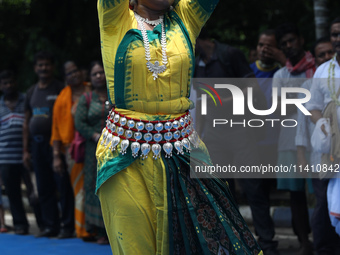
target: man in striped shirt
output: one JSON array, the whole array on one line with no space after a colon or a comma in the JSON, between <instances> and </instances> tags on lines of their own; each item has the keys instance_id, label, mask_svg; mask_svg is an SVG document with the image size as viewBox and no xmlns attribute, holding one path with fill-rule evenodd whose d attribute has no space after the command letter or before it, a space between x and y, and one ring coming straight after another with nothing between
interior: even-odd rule
<instances>
[{"instance_id":1,"label":"man in striped shirt","mask_svg":"<svg viewBox=\"0 0 340 255\"><path fill-rule=\"evenodd\" d=\"M0 99L0 168L2 179L6 189L10 204L10 209L12 214L15 233L21 235L28 234L28 223L22 200L21 191L21 182L24 171L22 161L22 131L24 120L24 95L18 92L16 86L13 71L6 70L0 73L0 84L3 95Z\"/></svg>"}]
</instances>

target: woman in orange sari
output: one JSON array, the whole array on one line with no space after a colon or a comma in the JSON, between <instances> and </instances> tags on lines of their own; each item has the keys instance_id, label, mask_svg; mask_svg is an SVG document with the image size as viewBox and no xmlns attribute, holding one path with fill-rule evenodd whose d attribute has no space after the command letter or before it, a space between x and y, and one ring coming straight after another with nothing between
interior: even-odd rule
<instances>
[{"instance_id":1,"label":"woman in orange sari","mask_svg":"<svg viewBox=\"0 0 340 255\"><path fill-rule=\"evenodd\" d=\"M75 219L75 228L77 237L85 238L89 236L85 229L84 200L83 183L84 185L83 167L84 163L76 163L71 158L68 150L74 138L75 130L73 117L75 113L79 98L84 92L88 92L90 88L84 84L81 73L76 64L72 61L68 61L64 65L65 81L67 85L60 93L55 103L53 111L53 118L51 142L53 146L53 167L55 172L61 175L66 171L69 171L74 193L75 201L74 215ZM62 229L59 235L59 238L67 238L73 235L74 230L66 229Z\"/></svg>"}]
</instances>

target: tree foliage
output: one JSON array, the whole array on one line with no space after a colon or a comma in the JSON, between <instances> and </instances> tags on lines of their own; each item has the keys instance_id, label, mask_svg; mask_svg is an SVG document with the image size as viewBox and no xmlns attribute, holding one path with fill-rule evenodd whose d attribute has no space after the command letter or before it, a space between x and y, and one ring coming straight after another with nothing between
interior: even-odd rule
<instances>
[{"instance_id":1,"label":"tree foliage","mask_svg":"<svg viewBox=\"0 0 340 255\"><path fill-rule=\"evenodd\" d=\"M96 0L4 0L0 0L0 54L1 58L0 69L9 68L14 69L18 74L18 79L21 89L25 89L34 83L36 78L33 72L32 60L35 53L40 50L45 49L52 51L57 56L57 64L59 68L63 62L70 59L74 59L81 65L87 65L90 61L100 58L100 44L96 6ZM212 36L219 40L240 48L245 52L251 47L255 47L259 32L268 28L274 28L279 24L286 21L290 21L298 24L308 46L312 44L315 39L313 0L274 0L270 1L258 0L220 0L219 4L207 25L208 30L211 31ZM340 8L338 1L329 1L329 7L330 11L330 21L338 15Z\"/></svg>"},{"instance_id":2,"label":"tree foliage","mask_svg":"<svg viewBox=\"0 0 340 255\"><path fill-rule=\"evenodd\" d=\"M314 12L315 28L316 38L318 39L327 35L328 34L329 12L329 0L313 0L314 4Z\"/></svg>"},{"instance_id":3,"label":"tree foliage","mask_svg":"<svg viewBox=\"0 0 340 255\"><path fill-rule=\"evenodd\" d=\"M46 0L42 1L38 0L24 1L2 0L0 8L0 34L1 64L0 69L7 68L14 69L18 74L19 84L23 90L30 86L35 82L35 75L33 72L33 57L35 53L41 50L50 50L56 55L57 65L59 68L63 62L67 60L72 59L76 61L81 65L87 66L90 61L100 58L100 44L98 22L96 8L96 1L92 0L75 0L71 1L67 0Z\"/></svg>"}]
</instances>

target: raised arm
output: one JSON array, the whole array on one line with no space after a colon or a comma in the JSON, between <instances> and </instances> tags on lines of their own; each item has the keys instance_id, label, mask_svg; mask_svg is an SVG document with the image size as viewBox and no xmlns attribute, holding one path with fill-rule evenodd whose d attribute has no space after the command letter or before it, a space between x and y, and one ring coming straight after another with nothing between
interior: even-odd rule
<instances>
[{"instance_id":1,"label":"raised arm","mask_svg":"<svg viewBox=\"0 0 340 255\"><path fill-rule=\"evenodd\" d=\"M120 26L122 22L122 18L129 13L129 0L99 0L97 4L98 9L98 13L99 23L100 27L104 29L104 30L111 29L115 28ZM111 30L112 34L119 31Z\"/></svg>"},{"instance_id":2,"label":"raised arm","mask_svg":"<svg viewBox=\"0 0 340 255\"><path fill-rule=\"evenodd\" d=\"M108 89L110 89L111 101L114 105L114 97L111 96L114 94L113 81L114 83L114 67L116 51L122 39L126 33L132 26L132 13L129 9L129 0L98 0L97 6L98 8L98 16L100 29L100 33L101 47L103 63L108 83Z\"/></svg>"},{"instance_id":3,"label":"raised arm","mask_svg":"<svg viewBox=\"0 0 340 255\"><path fill-rule=\"evenodd\" d=\"M175 11L183 22L189 33L189 35L191 40L195 45L195 41L199 34L201 29L207 21L211 15L219 1L220 0L179 0L175 2Z\"/></svg>"}]
</instances>

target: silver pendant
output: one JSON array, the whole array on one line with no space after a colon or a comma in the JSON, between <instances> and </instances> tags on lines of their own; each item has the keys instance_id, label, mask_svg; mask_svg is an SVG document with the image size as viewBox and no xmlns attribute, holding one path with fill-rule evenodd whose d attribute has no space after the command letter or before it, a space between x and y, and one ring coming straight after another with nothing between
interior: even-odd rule
<instances>
[{"instance_id":1,"label":"silver pendant","mask_svg":"<svg viewBox=\"0 0 340 255\"><path fill-rule=\"evenodd\" d=\"M114 123L117 123L118 122L120 117L119 114L115 114L113 119Z\"/></svg>"},{"instance_id":2,"label":"silver pendant","mask_svg":"<svg viewBox=\"0 0 340 255\"><path fill-rule=\"evenodd\" d=\"M148 142L152 141L153 137L152 134L148 133L147 133L145 134L144 135L144 139L147 143Z\"/></svg>"},{"instance_id":3,"label":"silver pendant","mask_svg":"<svg viewBox=\"0 0 340 255\"><path fill-rule=\"evenodd\" d=\"M158 78L158 74L159 74L165 71L166 70L166 66L164 65L160 65L159 61L155 61L155 64L153 64L149 61L147 61L147 64L146 64L149 71L153 73L154 80L156 80Z\"/></svg>"},{"instance_id":4,"label":"silver pendant","mask_svg":"<svg viewBox=\"0 0 340 255\"><path fill-rule=\"evenodd\" d=\"M188 126L186 129L186 133L189 135L191 132L191 126Z\"/></svg>"},{"instance_id":5,"label":"silver pendant","mask_svg":"<svg viewBox=\"0 0 340 255\"><path fill-rule=\"evenodd\" d=\"M153 130L154 126L152 123L148 123L145 125L145 129L150 132L151 131Z\"/></svg>"},{"instance_id":6,"label":"silver pendant","mask_svg":"<svg viewBox=\"0 0 340 255\"><path fill-rule=\"evenodd\" d=\"M162 139L162 135L158 133L154 134L153 138L156 143L157 141L157 143L161 141Z\"/></svg>"},{"instance_id":7,"label":"silver pendant","mask_svg":"<svg viewBox=\"0 0 340 255\"><path fill-rule=\"evenodd\" d=\"M132 137L133 133L131 130L126 130L125 133L126 138L129 139Z\"/></svg>"},{"instance_id":8,"label":"silver pendant","mask_svg":"<svg viewBox=\"0 0 340 255\"><path fill-rule=\"evenodd\" d=\"M127 140L124 140L122 141L120 147L121 145L121 149L120 153L123 155L127 154L126 153L126 151L129 145L129 140L125 139Z\"/></svg>"},{"instance_id":9,"label":"silver pendant","mask_svg":"<svg viewBox=\"0 0 340 255\"><path fill-rule=\"evenodd\" d=\"M155 159L160 158L161 146L158 144L153 144L152 146L152 150L154 154L153 157Z\"/></svg>"},{"instance_id":10,"label":"silver pendant","mask_svg":"<svg viewBox=\"0 0 340 255\"><path fill-rule=\"evenodd\" d=\"M141 137L143 137L141 132L135 132L134 135L134 137L136 140L137 141L141 139L143 138Z\"/></svg>"},{"instance_id":11,"label":"silver pendant","mask_svg":"<svg viewBox=\"0 0 340 255\"><path fill-rule=\"evenodd\" d=\"M156 124L155 125L155 130L159 132L163 130L163 124L162 123L158 123Z\"/></svg>"},{"instance_id":12,"label":"silver pendant","mask_svg":"<svg viewBox=\"0 0 340 255\"><path fill-rule=\"evenodd\" d=\"M121 139L117 136L114 136L111 143L111 148L110 146L111 151L115 151L116 150L116 146L119 144L120 140Z\"/></svg>"},{"instance_id":13,"label":"silver pendant","mask_svg":"<svg viewBox=\"0 0 340 255\"><path fill-rule=\"evenodd\" d=\"M142 122L137 122L136 125L137 130L140 131L144 129L144 123Z\"/></svg>"},{"instance_id":14,"label":"silver pendant","mask_svg":"<svg viewBox=\"0 0 340 255\"><path fill-rule=\"evenodd\" d=\"M175 129L176 129L180 127L180 125L179 121L175 120L175 122L174 120L172 124Z\"/></svg>"},{"instance_id":15,"label":"silver pendant","mask_svg":"<svg viewBox=\"0 0 340 255\"><path fill-rule=\"evenodd\" d=\"M169 132L172 127L172 123L170 122L166 122L164 125L164 129L168 130Z\"/></svg>"},{"instance_id":16,"label":"silver pendant","mask_svg":"<svg viewBox=\"0 0 340 255\"><path fill-rule=\"evenodd\" d=\"M120 137L121 136L124 134L124 129L122 127L118 127L117 129L117 133Z\"/></svg>"},{"instance_id":17,"label":"silver pendant","mask_svg":"<svg viewBox=\"0 0 340 255\"><path fill-rule=\"evenodd\" d=\"M105 143L105 147L107 147L107 145L111 142L112 138L113 135L110 133L109 133L106 139Z\"/></svg>"},{"instance_id":18,"label":"silver pendant","mask_svg":"<svg viewBox=\"0 0 340 255\"><path fill-rule=\"evenodd\" d=\"M186 147L186 149L190 154L191 148L190 143L188 139L186 138L185 137L182 141L182 144L185 149Z\"/></svg>"},{"instance_id":19,"label":"silver pendant","mask_svg":"<svg viewBox=\"0 0 340 255\"><path fill-rule=\"evenodd\" d=\"M188 137L190 141L194 146L196 149L199 145L199 138L196 131L193 131L191 135Z\"/></svg>"},{"instance_id":20,"label":"silver pendant","mask_svg":"<svg viewBox=\"0 0 340 255\"><path fill-rule=\"evenodd\" d=\"M182 118L180 118L179 122L182 127L184 127L185 123L185 120Z\"/></svg>"},{"instance_id":21,"label":"silver pendant","mask_svg":"<svg viewBox=\"0 0 340 255\"><path fill-rule=\"evenodd\" d=\"M183 146L182 142L178 141L177 140L174 144L175 149L177 150L177 154L184 154L183 150Z\"/></svg>"},{"instance_id":22,"label":"silver pendant","mask_svg":"<svg viewBox=\"0 0 340 255\"><path fill-rule=\"evenodd\" d=\"M141 153L140 157L141 156L143 160L148 157L148 153L149 153L151 148L150 144L146 143L143 143L141 146Z\"/></svg>"},{"instance_id":23,"label":"silver pendant","mask_svg":"<svg viewBox=\"0 0 340 255\"><path fill-rule=\"evenodd\" d=\"M127 126L130 128L133 128L135 125L135 121L134 120L130 120L127 122Z\"/></svg>"},{"instance_id":24,"label":"silver pendant","mask_svg":"<svg viewBox=\"0 0 340 255\"><path fill-rule=\"evenodd\" d=\"M116 125L112 123L111 123L110 127L109 127L111 131L111 132L115 132L116 130Z\"/></svg>"},{"instance_id":25,"label":"silver pendant","mask_svg":"<svg viewBox=\"0 0 340 255\"><path fill-rule=\"evenodd\" d=\"M101 144L102 145L103 145L109 133L107 129L105 129L105 131L102 137Z\"/></svg>"},{"instance_id":26,"label":"silver pendant","mask_svg":"<svg viewBox=\"0 0 340 255\"><path fill-rule=\"evenodd\" d=\"M163 145L163 150L164 150L166 154L165 156L166 158L170 158L172 155L173 145L170 143L168 142Z\"/></svg>"},{"instance_id":27,"label":"silver pendant","mask_svg":"<svg viewBox=\"0 0 340 255\"><path fill-rule=\"evenodd\" d=\"M137 142L133 142L131 145L132 155L135 159L138 155L138 153L140 149L140 143Z\"/></svg>"},{"instance_id":28,"label":"silver pendant","mask_svg":"<svg viewBox=\"0 0 340 255\"><path fill-rule=\"evenodd\" d=\"M180 133L181 132L177 130L177 132L176 130L173 134L173 138L177 140L179 139L181 135Z\"/></svg>"},{"instance_id":29,"label":"silver pendant","mask_svg":"<svg viewBox=\"0 0 340 255\"><path fill-rule=\"evenodd\" d=\"M171 140L173 136L172 132L168 132L164 134L164 139L167 141Z\"/></svg>"},{"instance_id":30,"label":"silver pendant","mask_svg":"<svg viewBox=\"0 0 340 255\"><path fill-rule=\"evenodd\" d=\"M124 117L123 116L120 120L120 124L123 126L126 125L127 121L128 120Z\"/></svg>"}]
</instances>

